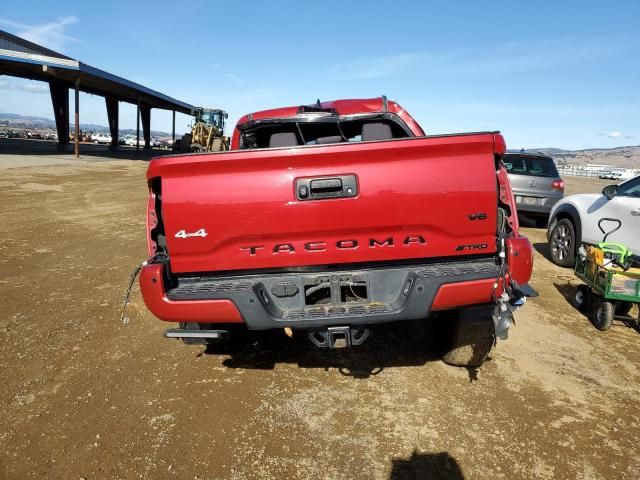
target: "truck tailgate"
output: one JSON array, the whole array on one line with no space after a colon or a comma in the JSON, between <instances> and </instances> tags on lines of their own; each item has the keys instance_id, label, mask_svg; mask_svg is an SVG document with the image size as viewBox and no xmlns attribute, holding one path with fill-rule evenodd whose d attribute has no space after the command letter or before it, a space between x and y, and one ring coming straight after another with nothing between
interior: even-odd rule
<instances>
[{"instance_id":1,"label":"truck tailgate","mask_svg":"<svg viewBox=\"0 0 640 480\"><path fill-rule=\"evenodd\" d=\"M155 203L161 217L173 273L229 271L367 262L397 261L496 253L497 184L494 152L504 150L503 138L494 132L446 136L409 138L385 141L290 148L253 150L165 157L152 160L147 175L149 180L160 178L159 202ZM298 179L330 179L348 175L356 181L355 196L301 201L296 185Z\"/></svg>"}]
</instances>

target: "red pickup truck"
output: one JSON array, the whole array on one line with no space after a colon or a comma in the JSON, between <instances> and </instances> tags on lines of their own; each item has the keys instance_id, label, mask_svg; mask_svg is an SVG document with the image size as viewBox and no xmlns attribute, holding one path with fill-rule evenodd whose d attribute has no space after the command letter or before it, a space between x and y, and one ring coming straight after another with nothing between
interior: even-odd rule
<instances>
[{"instance_id":1,"label":"red pickup truck","mask_svg":"<svg viewBox=\"0 0 640 480\"><path fill-rule=\"evenodd\" d=\"M251 330L277 329L306 334L317 346L334 348L361 344L368 337L370 325L406 319L427 319L432 312L447 312L437 320L448 327L443 335L444 360L455 365L476 366L483 362L498 336L505 337L513 309L524 301L532 268L531 243L519 234L516 208L502 158L506 148L503 137L497 132L428 136L405 109L384 97L364 100L342 100L256 112L242 117L235 127L229 152L165 156L151 161L147 174L149 189L147 221L148 249L152 258L142 270L139 282L147 308L161 320L180 323L164 335L192 342L224 338L239 326Z\"/></svg>"}]
</instances>

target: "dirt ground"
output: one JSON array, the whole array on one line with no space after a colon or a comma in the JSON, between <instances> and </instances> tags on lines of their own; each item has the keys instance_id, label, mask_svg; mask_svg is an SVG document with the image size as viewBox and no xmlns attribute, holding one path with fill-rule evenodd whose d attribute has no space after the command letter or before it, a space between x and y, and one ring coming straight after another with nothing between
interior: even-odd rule
<instances>
[{"instance_id":1,"label":"dirt ground","mask_svg":"<svg viewBox=\"0 0 640 480\"><path fill-rule=\"evenodd\" d=\"M145 162L121 160L97 163L63 161L61 165L6 169L0 172L1 233L0 238L0 478L114 479L118 478L243 479L552 479L640 479L640 408L640 335L628 321L618 321L609 332L599 332L564 298L576 282L570 270L558 268L546 260L545 233L541 229L523 228L536 248L533 286L542 294L519 311L508 341L500 341L486 364L479 370L456 369L439 362L424 321L376 328L367 344L349 351L322 351L303 340L291 340L278 333L256 337L256 344L239 343L221 349L190 346L161 337L167 325L150 316L135 289L127 327L118 322L123 295L132 267L145 257ZM602 183L568 179L568 193L600 190Z\"/></svg>"}]
</instances>

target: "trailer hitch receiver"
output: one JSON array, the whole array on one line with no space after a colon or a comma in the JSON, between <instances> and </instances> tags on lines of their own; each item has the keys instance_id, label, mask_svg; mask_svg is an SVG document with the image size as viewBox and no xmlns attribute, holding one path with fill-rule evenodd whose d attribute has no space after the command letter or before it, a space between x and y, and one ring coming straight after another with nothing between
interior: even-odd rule
<instances>
[{"instance_id":1,"label":"trailer hitch receiver","mask_svg":"<svg viewBox=\"0 0 640 480\"><path fill-rule=\"evenodd\" d=\"M329 327L325 330L315 331L309 332L309 337L312 343L321 348L329 348L333 349L346 348L353 346L361 345L369 336L369 329L362 327L353 328L348 326L337 326L333 327Z\"/></svg>"}]
</instances>

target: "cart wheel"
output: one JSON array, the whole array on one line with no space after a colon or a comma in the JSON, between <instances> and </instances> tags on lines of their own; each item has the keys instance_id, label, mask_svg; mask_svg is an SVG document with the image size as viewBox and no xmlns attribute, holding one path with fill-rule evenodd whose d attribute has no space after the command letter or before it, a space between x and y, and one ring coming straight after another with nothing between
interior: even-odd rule
<instances>
[{"instance_id":1,"label":"cart wheel","mask_svg":"<svg viewBox=\"0 0 640 480\"><path fill-rule=\"evenodd\" d=\"M596 298L593 302L593 306L591 320L596 328L602 331L608 330L612 326L614 318L614 307L612 303L600 298Z\"/></svg>"},{"instance_id":2,"label":"cart wheel","mask_svg":"<svg viewBox=\"0 0 640 480\"><path fill-rule=\"evenodd\" d=\"M627 316L632 308L633 307L633 303L627 302L621 302L616 305L615 310L615 315L618 316Z\"/></svg>"},{"instance_id":3,"label":"cart wheel","mask_svg":"<svg viewBox=\"0 0 640 480\"><path fill-rule=\"evenodd\" d=\"M580 284L576 289L572 298L572 305L581 312L585 312L589 311L592 299L592 293L590 289L587 285Z\"/></svg>"}]
</instances>

